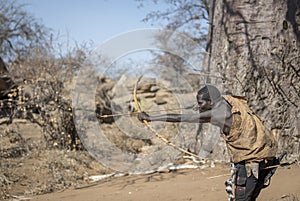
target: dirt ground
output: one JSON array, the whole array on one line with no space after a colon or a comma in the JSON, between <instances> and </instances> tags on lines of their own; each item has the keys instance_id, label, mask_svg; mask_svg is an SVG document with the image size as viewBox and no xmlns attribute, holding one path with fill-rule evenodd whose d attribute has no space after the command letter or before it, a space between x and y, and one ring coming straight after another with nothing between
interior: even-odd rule
<instances>
[{"instance_id":1,"label":"dirt ground","mask_svg":"<svg viewBox=\"0 0 300 201\"><path fill-rule=\"evenodd\" d=\"M107 174L111 173L88 155L84 152L76 151L77 152L52 149L50 151L42 141L40 128L25 122L12 125L0 128L0 200L5 198L11 201L27 200L38 201L132 201L151 201L155 200L172 201L200 200L207 201L214 201L227 200L224 183L229 177L230 168L228 164L218 164L213 168L188 169L169 172L130 176L114 177L91 183L90 176ZM257 201L276 201L274 200L296 201L300 201L300 167L298 163L284 168L280 167L273 178L270 187L264 189Z\"/></svg>"},{"instance_id":2,"label":"dirt ground","mask_svg":"<svg viewBox=\"0 0 300 201\"><path fill-rule=\"evenodd\" d=\"M75 189L71 189L59 192L32 197L32 201L91 201L146 201L161 200L168 201L205 200L214 201L227 200L226 193L224 187L224 181L227 179L229 170L227 166L222 165L218 165L214 168L187 170L180 170L175 172L165 173L158 173L146 175L120 177L107 179L96 183L91 186L82 187ZM285 201L299 200L300 196L300 166L295 164L287 168L280 167L272 178L272 182L270 186L262 191L259 197L258 201L264 201L287 200Z\"/></svg>"}]
</instances>

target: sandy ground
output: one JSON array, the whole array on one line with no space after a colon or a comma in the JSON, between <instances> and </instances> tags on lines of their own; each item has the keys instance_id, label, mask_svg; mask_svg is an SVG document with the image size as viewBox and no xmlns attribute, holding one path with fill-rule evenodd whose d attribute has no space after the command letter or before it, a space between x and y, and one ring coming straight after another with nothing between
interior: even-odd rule
<instances>
[{"instance_id":1,"label":"sandy ground","mask_svg":"<svg viewBox=\"0 0 300 201\"><path fill-rule=\"evenodd\" d=\"M83 187L76 189L71 189L33 197L32 201L114 201L152 201L156 200L169 201L189 201L193 200L208 201L216 201L227 200L227 195L224 186L224 181L228 178L229 166L218 165L214 168L206 169L183 170L167 173L156 173L147 175L129 176L115 178L111 178L98 182L93 185ZM296 201L300 200L300 167L295 164L287 168L280 167L272 179L271 185L267 188L263 190L257 201L273 201L277 200Z\"/></svg>"}]
</instances>

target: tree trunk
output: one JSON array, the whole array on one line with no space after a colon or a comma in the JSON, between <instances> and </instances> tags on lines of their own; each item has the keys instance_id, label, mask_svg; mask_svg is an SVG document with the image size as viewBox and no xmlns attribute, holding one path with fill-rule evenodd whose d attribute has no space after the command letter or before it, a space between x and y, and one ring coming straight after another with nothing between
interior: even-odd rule
<instances>
[{"instance_id":1,"label":"tree trunk","mask_svg":"<svg viewBox=\"0 0 300 201\"><path fill-rule=\"evenodd\" d=\"M222 1L216 1L214 17L213 18L213 38L211 46L211 53L210 68L213 68L220 73L223 78L225 90L229 90L234 94L247 96L251 108L261 116L267 127L277 134L279 139L279 148L288 150L290 154L296 155L299 159L300 113L299 105L300 101L300 0L243 0L239 1L235 0L224 0Z\"/></svg>"}]
</instances>

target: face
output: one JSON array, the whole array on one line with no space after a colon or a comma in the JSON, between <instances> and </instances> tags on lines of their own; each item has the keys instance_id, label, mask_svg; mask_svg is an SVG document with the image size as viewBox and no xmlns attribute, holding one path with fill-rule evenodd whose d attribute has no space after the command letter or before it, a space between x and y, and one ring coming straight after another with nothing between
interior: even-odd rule
<instances>
[{"instance_id":1,"label":"face","mask_svg":"<svg viewBox=\"0 0 300 201\"><path fill-rule=\"evenodd\" d=\"M202 96L203 95L197 95L197 99L198 107L199 112L202 112L212 109L212 102L209 100L204 100Z\"/></svg>"}]
</instances>

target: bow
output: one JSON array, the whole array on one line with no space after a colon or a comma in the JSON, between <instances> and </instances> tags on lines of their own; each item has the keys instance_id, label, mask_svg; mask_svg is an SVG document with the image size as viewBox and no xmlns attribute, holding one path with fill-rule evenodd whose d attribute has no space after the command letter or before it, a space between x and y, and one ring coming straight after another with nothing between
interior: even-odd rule
<instances>
[{"instance_id":1,"label":"bow","mask_svg":"<svg viewBox=\"0 0 300 201\"><path fill-rule=\"evenodd\" d=\"M177 146L173 143L171 142L156 131L155 131L149 123L145 120L143 120L143 122L148 129L153 133L156 134L154 135L168 145L186 154L191 156L196 157L196 158L201 160L201 158L197 155L186 150ZM135 106L139 114L140 112L141 114L142 110L138 102L137 95L137 88L138 84L142 77L139 77L135 84L133 94L133 99L135 103Z\"/></svg>"},{"instance_id":2,"label":"bow","mask_svg":"<svg viewBox=\"0 0 300 201\"><path fill-rule=\"evenodd\" d=\"M139 77L135 84L134 88L133 97L135 104L135 108L137 109L138 113L138 114L142 112L141 108L138 102L137 95L137 86L142 77ZM149 128L152 128L149 123L145 120L143 120L143 123ZM151 130L153 129L149 129Z\"/></svg>"}]
</instances>

